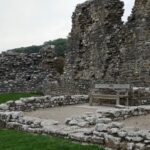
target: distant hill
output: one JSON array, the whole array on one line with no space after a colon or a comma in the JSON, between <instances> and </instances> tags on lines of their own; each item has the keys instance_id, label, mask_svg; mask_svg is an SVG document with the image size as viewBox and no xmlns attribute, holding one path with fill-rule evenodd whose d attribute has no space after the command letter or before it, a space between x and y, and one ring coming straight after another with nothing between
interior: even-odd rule
<instances>
[{"instance_id":1,"label":"distant hill","mask_svg":"<svg viewBox=\"0 0 150 150\"><path fill-rule=\"evenodd\" d=\"M45 41L43 45L39 45L39 46L34 45L26 47L22 47L9 50L9 51L13 51L19 53L38 53L42 47L44 47L46 45L55 45L55 48L57 56L64 56L65 52L67 49L67 39L59 38L60 39L52 40L46 42Z\"/></svg>"}]
</instances>

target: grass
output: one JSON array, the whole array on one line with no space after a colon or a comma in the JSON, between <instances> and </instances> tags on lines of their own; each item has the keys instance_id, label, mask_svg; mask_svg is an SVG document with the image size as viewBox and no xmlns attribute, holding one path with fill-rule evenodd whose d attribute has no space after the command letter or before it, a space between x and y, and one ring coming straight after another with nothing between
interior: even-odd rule
<instances>
[{"instance_id":1,"label":"grass","mask_svg":"<svg viewBox=\"0 0 150 150\"><path fill-rule=\"evenodd\" d=\"M4 94L0 94L0 104L3 103L4 103L10 100L14 100L12 101L19 100L21 98L29 97L36 96L40 96L43 94L37 93L2 93Z\"/></svg>"},{"instance_id":2,"label":"grass","mask_svg":"<svg viewBox=\"0 0 150 150\"><path fill-rule=\"evenodd\" d=\"M30 133L26 133L18 131L4 129L0 129L0 149L3 150L105 150L95 145L83 145L76 143L74 143L69 140L59 138L55 137L39 135L35 135Z\"/></svg>"}]
</instances>

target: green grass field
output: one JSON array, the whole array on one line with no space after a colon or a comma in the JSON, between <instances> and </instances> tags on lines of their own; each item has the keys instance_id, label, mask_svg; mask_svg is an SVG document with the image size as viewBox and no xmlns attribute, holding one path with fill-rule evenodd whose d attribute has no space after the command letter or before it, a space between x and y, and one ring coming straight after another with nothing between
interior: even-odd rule
<instances>
[{"instance_id":1,"label":"green grass field","mask_svg":"<svg viewBox=\"0 0 150 150\"><path fill-rule=\"evenodd\" d=\"M4 103L10 100L14 100L12 101L19 100L21 98L29 97L36 96L41 96L41 94L39 93L3 93L5 94L0 94L0 104L3 103Z\"/></svg>"},{"instance_id":2,"label":"green grass field","mask_svg":"<svg viewBox=\"0 0 150 150\"><path fill-rule=\"evenodd\" d=\"M8 130L4 129L0 129L0 150L105 150L95 145L83 145L76 143L71 142L70 140L63 139L55 137L39 135L29 134L31 133L26 133L18 131Z\"/></svg>"}]
</instances>

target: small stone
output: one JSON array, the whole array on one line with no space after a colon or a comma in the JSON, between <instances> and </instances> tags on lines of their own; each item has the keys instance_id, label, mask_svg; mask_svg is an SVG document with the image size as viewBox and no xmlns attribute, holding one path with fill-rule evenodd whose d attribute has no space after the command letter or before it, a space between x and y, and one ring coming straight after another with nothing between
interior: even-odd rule
<instances>
[{"instance_id":1,"label":"small stone","mask_svg":"<svg viewBox=\"0 0 150 150\"><path fill-rule=\"evenodd\" d=\"M109 127L108 125L104 124L97 124L95 128L95 130L100 132L105 131L107 131Z\"/></svg>"},{"instance_id":2,"label":"small stone","mask_svg":"<svg viewBox=\"0 0 150 150\"><path fill-rule=\"evenodd\" d=\"M135 144L133 143L127 143L127 150L133 150Z\"/></svg>"},{"instance_id":3,"label":"small stone","mask_svg":"<svg viewBox=\"0 0 150 150\"><path fill-rule=\"evenodd\" d=\"M89 125L89 123L84 121L83 122L79 122L77 125L80 127L88 127Z\"/></svg>"},{"instance_id":4,"label":"small stone","mask_svg":"<svg viewBox=\"0 0 150 150\"><path fill-rule=\"evenodd\" d=\"M102 123L107 124L111 122L113 120L109 118L99 118L99 120L98 118L96 122L98 123Z\"/></svg>"},{"instance_id":5,"label":"small stone","mask_svg":"<svg viewBox=\"0 0 150 150\"><path fill-rule=\"evenodd\" d=\"M68 124L72 126L79 124L78 123L78 121L74 119L72 119Z\"/></svg>"},{"instance_id":6,"label":"small stone","mask_svg":"<svg viewBox=\"0 0 150 150\"><path fill-rule=\"evenodd\" d=\"M1 104L0 106L0 110L8 110L9 108L10 107L6 104Z\"/></svg>"},{"instance_id":7,"label":"small stone","mask_svg":"<svg viewBox=\"0 0 150 150\"><path fill-rule=\"evenodd\" d=\"M120 146L121 138L115 137L111 135L105 135L105 142L106 146L116 149L118 149Z\"/></svg>"},{"instance_id":8,"label":"small stone","mask_svg":"<svg viewBox=\"0 0 150 150\"><path fill-rule=\"evenodd\" d=\"M119 122L112 122L111 125L112 128L119 128L120 129L124 127L124 124Z\"/></svg>"},{"instance_id":9,"label":"small stone","mask_svg":"<svg viewBox=\"0 0 150 150\"><path fill-rule=\"evenodd\" d=\"M122 138L126 137L127 136L127 132L122 130L119 130L118 132L118 136Z\"/></svg>"},{"instance_id":10,"label":"small stone","mask_svg":"<svg viewBox=\"0 0 150 150\"><path fill-rule=\"evenodd\" d=\"M93 142L97 144L104 144L104 138L103 137L99 137L94 135L93 137L92 135L92 142Z\"/></svg>"},{"instance_id":11,"label":"small stone","mask_svg":"<svg viewBox=\"0 0 150 150\"><path fill-rule=\"evenodd\" d=\"M136 143L135 145L135 149L138 150L145 150L145 144L141 143Z\"/></svg>"},{"instance_id":12,"label":"small stone","mask_svg":"<svg viewBox=\"0 0 150 150\"><path fill-rule=\"evenodd\" d=\"M132 136L126 136L126 138L125 139L129 141L137 142L141 142L143 139L143 138L139 136L135 136L131 137Z\"/></svg>"},{"instance_id":13,"label":"small stone","mask_svg":"<svg viewBox=\"0 0 150 150\"><path fill-rule=\"evenodd\" d=\"M108 131L110 134L114 134L118 133L119 129L117 128L112 128Z\"/></svg>"}]
</instances>

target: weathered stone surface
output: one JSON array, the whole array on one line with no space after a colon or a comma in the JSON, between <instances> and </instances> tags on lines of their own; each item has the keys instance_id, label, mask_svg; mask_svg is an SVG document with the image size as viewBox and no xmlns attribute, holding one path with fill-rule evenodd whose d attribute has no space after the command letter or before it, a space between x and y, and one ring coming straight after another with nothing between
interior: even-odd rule
<instances>
[{"instance_id":1,"label":"weathered stone surface","mask_svg":"<svg viewBox=\"0 0 150 150\"><path fill-rule=\"evenodd\" d=\"M0 110L3 109L4 110L8 110L8 105L6 104L1 104L0 106Z\"/></svg>"},{"instance_id":2,"label":"weathered stone surface","mask_svg":"<svg viewBox=\"0 0 150 150\"><path fill-rule=\"evenodd\" d=\"M104 138L103 137L99 137L94 135L92 138L92 141L97 144L104 144Z\"/></svg>"},{"instance_id":3,"label":"weathered stone surface","mask_svg":"<svg viewBox=\"0 0 150 150\"><path fill-rule=\"evenodd\" d=\"M111 128L111 129L107 131L111 134L116 134L120 131L119 130L118 128Z\"/></svg>"},{"instance_id":4,"label":"weathered stone surface","mask_svg":"<svg viewBox=\"0 0 150 150\"><path fill-rule=\"evenodd\" d=\"M67 61L65 69L65 79L78 81L82 80L95 81L99 81L105 83L127 83L131 84L135 86L150 86L150 67L149 69L150 61L150 23L149 19L150 15L150 4L149 0L136 0L134 8L132 14L129 18L128 22L125 25L121 20L123 13L123 2L116 0L91 0L77 6L75 11L72 17L72 28L69 41L70 45L69 50L66 57ZM87 88L88 91L91 88ZM89 87L92 85L90 83Z\"/></svg>"},{"instance_id":5,"label":"weathered stone surface","mask_svg":"<svg viewBox=\"0 0 150 150\"><path fill-rule=\"evenodd\" d=\"M120 146L121 138L115 137L111 135L106 135L105 138L105 142L106 146L116 149L118 149Z\"/></svg>"},{"instance_id":6,"label":"weathered stone surface","mask_svg":"<svg viewBox=\"0 0 150 150\"><path fill-rule=\"evenodd\" d=\"M127 132L122 130L121 130L119 131L118 132L118 136L123 138L127 136Z\"/></svg>"},{"instance_id":7,"label":"weathered stone surface","mask_svg":"<svg viewBox=\"0 0 150 150\"><path fill-rule=\"evenodd\" d=\"M112 120L109 118L101 118L97 119L96 123L102 123L107 124L111 122Z\"/></svg>"},{"instance_id":8,"label":"weathered stone surface","mask_svg":"<svg viewBox=\"0 0 150 150\"><path fill-rule=\"evenodd\" d=\"M136 145L135 143L135 149L138 150L145 150L145 144L141 143L137 143Z\"/></svg>"},{"instance_id":9,"label":"weathered stone surface","mask_svg":"<svg viewBox=\"0 0 150 150\"><path fill-rule=\"evenodd\" d=\"M96 125L95 130L101 132L105 132L109 129L109 125L101 123L100 125L100 123Z\"/></svg>"},{"instance_id":10,"label":"weathered stone surface","mask_svg":"<svg viewBox=\"0 0 150 150\"><path fill-rule=\"evenodd\" d=\"M127 146L127 150L133 150L135 144L133 143L128 143Z\"/></svg>"},{"instance_id":11,"label":"weathered stone surface","mask_svg":"<svg viewBox=\"0 0 150 150\"><path fill-rule=\"evenodd\" d=\"M119 129L123 128L124 124L123 126L123 123L117 122L112 122L111 125L112 128L119 128Z\"/></svg>"}]
</instances>

